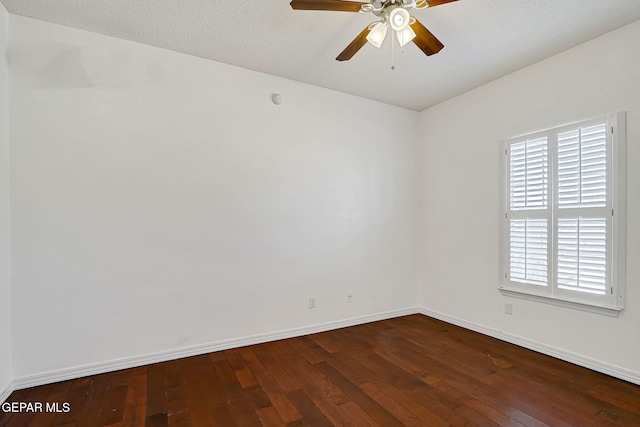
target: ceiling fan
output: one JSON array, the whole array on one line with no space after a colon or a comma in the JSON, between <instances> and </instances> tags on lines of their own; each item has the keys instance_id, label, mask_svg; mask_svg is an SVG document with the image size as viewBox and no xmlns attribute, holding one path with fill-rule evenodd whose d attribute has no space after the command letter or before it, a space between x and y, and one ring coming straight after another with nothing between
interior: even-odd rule
<instances>
[{"instance_id":1,"label":"ceiling fan","mask_svg":"<svg viewBox=\"0 0 640 427\"><path fill-rule=\"evenodd\" d=\"M300 10L316 10L372 13L380 19L366 27L344 50L335 60L345 61L350 59L368 42L379 48L382 44L386 36L389 27L394 31L400 45L404 46L412 41L427 55L437 54L444 46L428 29L416 19L410 15L409 10L426 8L452 2L458 0L372 0L365 2L342 0L292 0L290 4L293 9Z\"/></svg>"}]
</instances>

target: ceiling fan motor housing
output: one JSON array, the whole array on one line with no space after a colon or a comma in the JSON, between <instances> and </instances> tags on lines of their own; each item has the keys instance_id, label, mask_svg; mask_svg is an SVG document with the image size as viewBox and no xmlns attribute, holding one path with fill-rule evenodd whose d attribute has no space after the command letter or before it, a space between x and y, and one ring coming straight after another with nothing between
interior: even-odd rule
<instances>
[{"instance_id":1,"label":"ceiling fan motor housing","mask_svg":"<svg viewBox=\"0 0 640 427\"><path fill-rule=\"evenodd\" d=\"M372 0L371 3L363 4L361 7L361 12L371 12L377 16L383 18L387 18L395 8L402 8L406 9L417 8L421 9L428 6L429 4L427 0Z\"/></svg>"}]
</instances>

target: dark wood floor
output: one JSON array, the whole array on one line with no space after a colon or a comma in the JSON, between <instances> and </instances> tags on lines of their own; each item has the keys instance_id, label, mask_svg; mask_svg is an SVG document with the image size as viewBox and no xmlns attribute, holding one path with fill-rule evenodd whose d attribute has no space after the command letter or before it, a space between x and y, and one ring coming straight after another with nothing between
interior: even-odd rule
<instances>
[{"instance_id":1,"label":"dark wood floor","mask_svg":"<svg viewBox=\"0 0 640 427\"><path fill-rule=\"evenodd\" d=\"M420 315L414 315L312 335L225 351L18 391L12 394L8 401L70 403L69 413L0 414L0 426L242 426L401 426L497 426L640 426L640 387Z\"/></svg>"}]
</instances>

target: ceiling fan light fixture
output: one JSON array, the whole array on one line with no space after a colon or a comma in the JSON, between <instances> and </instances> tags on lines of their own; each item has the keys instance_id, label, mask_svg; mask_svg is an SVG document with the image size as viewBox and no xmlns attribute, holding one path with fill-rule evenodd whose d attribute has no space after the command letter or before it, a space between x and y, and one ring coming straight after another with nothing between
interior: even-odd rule
<instances>
[{"instance_id":1,"label":"ceiling fan light fixture","mask_svg":"<svg viewBox=\"0 0 640 427\"><path fill-rule=\"evenodd\" d=\"M416 34L410 26L407 26L404 30L400 31L396 31L396 35L399 43L401 47L403 47L410 42L416 37Z\"/></svg>"},{"instance_id":2,"label":"ceiling fan light fixture","mask_svg":"<svg viewBox=\"0 0 640 427\"><path fill-rule=\"evenodd\" d=\"M434 55L439 52L444 46L427 28L409 13L414 9L420 9L455 2L459 0L290 0L291 7L295 10L308 10L354 12L370 13L376 16L375 20L361 31L336 58L337 61L348 61L368 43L380 48L384 43L389 26L394 31L399 43L402 47L412 41L426 56ZM395 45L392 39L391 48Z\"/></svg>"},{"instance_id":3,"label":"ceiling fan light fixture","mask_svg":"<svg viewBox=\"0 0 640 427\"><path fill-rule=\"evenodd\" d=\"M366 38L371 44L377 48L380 48L386 36L387 30L387 25L382 22L378 22L373 24L369 33Z\"/></svg>"},{"instance_id":4,"label":"ceiling fan light fixture","mask_svg":"<svg viewBox=\"0 0 640 427\"><path fill-rule=\"evenodd\" d=\"M393 9L389 15L389 22L391 27L396 31L401 31L408 27L410 22L410 16L409 12L405 9L401 7L396 7L398 8Z\"/></svg>"}]
</instances>

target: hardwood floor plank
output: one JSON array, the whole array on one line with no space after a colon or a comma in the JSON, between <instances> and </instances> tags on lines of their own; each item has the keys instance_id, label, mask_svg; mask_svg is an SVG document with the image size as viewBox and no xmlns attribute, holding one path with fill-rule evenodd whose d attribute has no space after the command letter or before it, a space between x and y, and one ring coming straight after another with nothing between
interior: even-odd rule
<instances>
[{"instance_id":1,"label":"hardwood floor plank","mask_svg":"<svg viewBox=\"0 0 640 427\"><path fill-rule=\"evenodd\" d=\"M290 340L277 342L276 345L271 347L271 351L275 359L287 367L288 375L300 385L302 390L307 396L333 425L349 426L354 425L349 416L340 405L347 401L346 397L312 365L302 358L293 347L289 345Z\"/></svg>"},{"instance_id":2,"label":"hardwood floor plank","mask_svg":"<svg viewBox=\"0 0 640 427\"><path fill-rule=\"evenodd\" d=\"M102 405L108 388L109 378L109 374L103 374L92 377L88 389L88 396L81 409L75 422L79 427L92 427L98 425L98 421L102 411Z\"/></svg>"},{"instance_id":3,"label":"hardwood floor plank","mask_svg":"<svg viewBox=\"0 0 640 427\"><path fill-rule=\"evenodd\" d=\"M245 362L237 351L233 350L226 350L225 354L239 382L243 388L250 388L258 386L258 384L250 369L247 366Z\"/></svg>"},{"instance_id":4,"label":"hardwood floor plank","mask_svg":"<svg viewBox=\"0 0 640 427\"><path fill-rule=\"evenodd\" d=\"M503 404L527 415L545 425L563 427L576 427L564 421L561 413L559 417L549 412L545 405L534 402L530 402L527 396L523 396L517 391L512 390L507 387L503 387L483 386L478 390L489 395L490 395L503 402Z\"/></svg>"},{"instance_id":5,"label":"hardwood floor plank","mask_svg":"<svg viewBox=\"0 0 640 427\"><path fill-rule=\"evenodd\" d=\"M122 371L110 377L105 397L102 406L100 419L97 421L99 426L109 425L121 422L123 418L124 408L128 387L129 373L125 371Z\"/></svg>"},{"instance_id":6,"label":"hardwood floor plank","mask_svg":"<svg viewBox=\"0 0 640 427\"><path fill-rule=\"evenodd\" d=\"M166 417L168 409L166 375L166 363L160 363L158 364L150 365L148 368L147 379L147 390L146 411L147 417L151 418L152 417L156 420L160 420Z\"/></svg>"},{"instance_id":7,"label":"hardwood floor plank","mask_svg":"<svg viewBox=\"0 0 640 427\"><path fill-rule=\"evenodd\" d=\"M286 426L286 424L279 414L277 410L272 406L262 408L256 411L256 414L264 427L281 427Z\"/></svg>"},{"instance_id":8,"label":"hardwood floor plank","mask_svg":"<svg viewBox=\"0 0 640 427\"><path fill-rule=\"evenodd\" d=\"M300 390L301 386L294 381L286 372L284 367L275 359L269 350L273 343L269 343L256 347L254 351L257 357L260 359L261 363L267 370L285 393L289 393L295 391Z\"/></svg>"},{"instance_id":9,"label":"hardwood floor plank","mask_svg":"<svg viewBox=\"0 0 640 427\"><path fill-rule=\"evenodd\" d=\"M294 339L291 339L291 346L296 349L301 356L311 364L316 364L325 360L320 357L313 351L315 347L320 347L314 341L305 336ZM303 341L306 341L313 344L307 345L303 344Z\"/></svg>"},{"instance_id":10,"label":"hardwood floor plank","mask_svg":"<svg viewBox=\"0 0 640 427\"><path fill-rule=\"evenodd\" d=\"M144 375L135 375L130 378L124 405L122 421L122 427L133 427L144 423L146 406L146 392L147 388L146 371Z\"/></svg>"},{"instance_id":11,"label":"hardwood floor plank","mask_svg":"<svg viewBox=\"0 0 640 427\"><path fill-rule=\"evenodd\" d=\"M335 405L341 405L349 400L345 394L334 384L325 377L312 365L302 359L294 348L287 341L289 352L283 352L275 356L280 362L291 367L293 373L296 377L298 383L303 385L303 388L311 384ZM284 347L284 342L279 343L280 348Z\"/></svg>"},{"instance_id":12,"label":"hardwood floor plank","mask_svg":"<svg viewBox=\"0 0 640 427\"><path fill-rule=\"evenodd\" d=\"M62 426L71 424L75 424L89 396L92 379L91 376L70 381L71 385L66 396L65 395L64 402L70 403L70 411L66 413L60 414L56 417L52 425L57 426Z\"/></svg>"},{"instance_id":13,"label":"hardwood floor plank","mask_svg":"<svg viewBox=\"0 0 640 427\"><path fill-rule=\"evenodd\" d=\"M390 414L398 420L405 426L424 426L424 422L385 393L375 386L369 383L366 383L359 387L372 399L377 402Z\"/></svg>"},{"instance_id":14,"label":"hardwood floor plank","mask_svg":"<svg viewBox=\"0 0 640 427\"><path fill-rule=\"evenodd\" d=\"M571 419L584 425L587 425L599 411L591 405L587 404L583 399L584 395L576 396L574 400L568 399L562 395L562 391L553 385L543 389L533 380L523 382L522 378L516 379L507 374L499 373L494 378L500 378L501 382L511 387L521 387L520 396L528 396L528 398L546 402L548 410L556 414L560 414L567 419ZM599 425L606 426L614 426L615 424L602 420Z\"/></svg>"},{"instance_id":15,"label":"hardwood floor plank","mask_svg":"<svg viewBox=\"0 0 640 427\"><path fill-rule=\"evenodd\" d=\"M584 393L587 394L602 402L605 402L613 407L636 415L640 415L640 403L636 405L636 404L629 403L621 399L599 391L599 390L590 389ZM640 425L640 422L637 424Z\"/></svg>"},{"instance_id":16,"label":"hardwood floor plank","mask_svg":"<svg viewBox=\"0 0 640 427\"><path fill-rule=\"evenodd\" d=\"M597 398L588 393L581 393L579 399L576 399L573 390L572 384L565 381L558 381L553 377L543 373L526 370L518 370L516 366L509 369L509 375L515 379L530 384L532 389L544 394L550 385L553 387L553 395L556 401L561 404L566 408L571 408L577 412L587 412L593 414L598 414L601 419L608 420L616 424L621 420L629 424L635 424L640 426L640 415L637 408L628 407L627 405L619 406Z\"/></svg>"},{"instance_id":17,"label":"hardwood floor plank","mask_svg":"<svg viewBox=\"0 0 640 427\"><path fill-rule=\"evenodd\" d=\"M168 416L166 412L159 412L161 413L156 413L152 415L147 416L145 424L145 427L168 427L169 423L168 420Z\"/></svg>"},{"instance_id":18,"label":"hardwood floor plank","mask_svg":"<svg viewBox=\"0 0 640 427\"><path fill-rule=\"evenodd\" d=\"M326 426L329 427L333 425L316 406L302 390L298 390L287 393L288 397L302 415L306 423L313 426L322 427Z\"/></svg>"},{"instance_id":19,"label":"hardwood floor plank","mask_svg":"<svg viewBox=\"0 0 640 427\"><path fill-rule=\"evenodd\" d=\"M212 406L216 405L221 408L216 412L216 422L223 426L225 421L229 422L232 427L235 424L229 412L224 410L224 406L226 402L226 397L220 383L214 378L208 381L212 368L210 356L204 355L180 360L178 362L183 383L186 399L189 403L190 415L192 421L194 425L215 425L213 415Z\"/></svg>"},{"instance_id":20,"label":"hardwood floor plank","mask_svg":"<svg viewBox=\"0 0 640 427\"><path fill-rule=\"evenodd\" d=\"M166 365L166 377L165 382L167 389L168 422L170 427L179 426L188 426L192 424L191 418L191 414L183 380L181 375L180 364L173 362Z\"/></svg>"},{"instance_id":21,"label":"hardwood floor plank","mask_svg":"<svg viewBox=\"0 0 640 427\"><path fill-rule=\"evenodd\" d=\"M444 379L431 385L435 388L460 404L454 408L454 411L475 425L478 424L491 425L494 423L500 425L517 426L521 426L522 424L502 413L500 411L469 395L469 391L476 390L472 387L453 387Z\"/></svg>"},{"instance_id":22,"label":"hardwood floor plank","mask_svg":"<svg viewBox=\"0 0 640 427\"><path fill-rule=\"evenodd\" d=\"M361 378L366 377L374 384L391 396L397 402L430 426L446 426L451 425L432 410L444 413L446 418L460 418L447 408L443 406L438 402L432 401L424 396L417 398L415 390L415 383L404 381L371 360L371 356L357 360L353 359L352 352L347 350L338 352L333 355L324 355L327 362L348 376L354 371L360 371ZM318 347L313 351L324 352L323 348Z\"/></svg>"},{"instance_id":23,"label":"hardwood floor plank","mask_svg":"<svg viewBox=\"0 0 640 427\"><path fill-rule=\"evenodd\" d=\"M366 426L377 427L381 426L372 418L359 406L355 403L351 401L341 404L341 407L349 418L350 424L345 425L353 425L359 427Z\"/></svg>"},{"instance_id":24,"label":"hardwood floor plank","mask_svg":"<svg viewBox=\"0 0 640 427\"><path fill-rule=\"evenodd\" d=\"M552 426L558 426L573 427L577 424L581 426L592 425L595 419L595 414L587 414L586 418L582 413L577 417L573 416L560 406L555 405L552 397L545 395L540 395L533 393L524 385L510 381L503 375L496 374L487 379L488 386L484 388L487 392L499 397L509 404L526 412L538 419ZM589 420L585 422L585 418Z\"/></svg>"},{"instance_id":25,"label":"hardwood floor plank","mask_svg":"<svg viewBox=\"0 0 640 427\"><path fill-rule=\"evenodd\" d=\"M169 427L185 427L193 425L191 418L190 409L182 409L180 410L176 410L168 414L168 423Z\"/></svg>"},{"instance_id":26,"label":"hardwood floor plank","mask_svg":"<svg viewBox=\"0 0 640 427\"><path fill-rule=\"evenodd\" d=\"M586 392L590 395L589 391L593 391L608 396L616 402L619 401L638 409L640 408L640 394L637 393L637 385L617 379L609 377L605 375L600 374L600 384L592 384Z\"/></svg>"},{"instance_id":27,"label":"hardwood floor plank","mask_svg":"<svg viewBox=\"0 0 640 427\"><path fill-rule=\"evenodd\" d=\"M381 360L376 354L366 354L366 357L358 357L360 345L348 340L341 351L333 356L327 358L327 362L348 376L351 371L344 366L346 365L352 370L360 371L361 375L368 379L368 382L374 385L391 397L398 403L420 418L425 423L431 426L449 425L450 424L434 412L439 412L446 418L454 418L458 416L438 401L424 394L426 384L385 360Z\"/></svg>"},{"instance_id":28,"label":"hardwood floor plank","mask_svg":"<svg viewBox=\"0 0 640 427\"><path fill-rule=\"evenodd\" d=\"M403 424L400 421L388 412L377 402L372 399L355 384L348 379L341 373L326 362L323 362L315 365L320 372L337 386L346 395L355 403L359 406L377 422L381 425L386 426L400 426Z\"/></svg>"},{"instance_id":29,"label":"hardwood floor plank","mask_svg":"<svg viewBox=\"0 0 640 427\"><path fill-rule=\"evenodd\" d=\"M640 387L584 368L421 315L412 315L305 336L233 349L17 391L9 397L8 402L67 402L72 406L69 413L0 413L0 427L96 426L105 427L161 426L240 426L416 426L443 427L450 426L579 427L599 426L636 427L640 425Z\"/></svg>"},{"instance_id":30,"label":"hardwood floor plank","mask_svg":"<svg viewBox=\"0 0 640 427\"><path fill-rule=\"evenodd\" d=\"M228 406L232 416L238 426L260 426L261 424L259 419L254 409L247 400L247 395L243 393L239 384L234 384L224 387L228 397Z\"/></svg>"},{"instance_id":31,"label":"hardwood floor plank","mask_svg":"<svg viewBox=\"0 0 640 427\"><path fill-rule=\"evenodd\" d=\"M277 383L255 355L251 349L241 349L240 354L258 383L265 393L276 410L285 423L289 424L301 420L302 416Z\"/></svg>"},{"instance_id":32,"label":"hardwood floor plank","mask_svg":"<svg viewBox=\"0 0 640 427\"><path fill-rule=\"evenodd\" d=\"M269 394L269 398L273 405L276 410L285 423L289 424L297 422L302 420L303 418L302 414L300 413L284 392L278 392L280 393Z\"/></svg>"},{"instance_id":33,"label":"hardwood floor plank","mask_svg":"<svg viewBox=\"0 0 640 427\"><path fill-rule=\"evenodd\" d=\"M450 390L455 390L460 393L459 398L461 402L465 399L472 399L479 402L508 417L516 421L522 425L534 427L543 427L549 425L535 418L529 414L511 405L494 395L485 392L483 387L477 388L472 387L463 382L451 377L446 377L433 385L440 389L446 388Z\"/></svg>"},{"instance_id":34,"label":"hardwood floor plank","mask_svg":"<svg viewBox=\"0 0 640 427\"><path fill-rule=\"evenodd\" d=\"M471 423L471 425L483 427L499 427L500 425L494 422L487 417L471 408L465 405L461 405L454 410L460 415Z\"/></svg>"}]
</instances>

